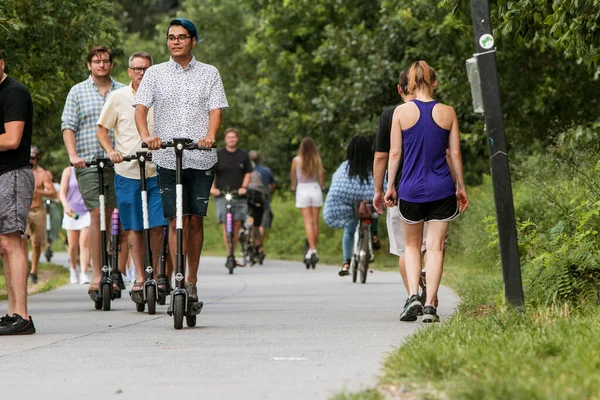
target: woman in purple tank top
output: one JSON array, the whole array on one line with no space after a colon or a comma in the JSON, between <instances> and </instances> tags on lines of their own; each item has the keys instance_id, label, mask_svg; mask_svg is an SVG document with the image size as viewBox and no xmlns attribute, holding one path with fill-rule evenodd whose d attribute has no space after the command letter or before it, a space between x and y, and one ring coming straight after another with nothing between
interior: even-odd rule
<instances>
[{"instance_id":1,"label":"woman in purple tank top","mask_svg":"<svg viewBox=\"0 0 600 400\"><path fill-rule=\"evenodd\" d=\"M89 230L91 219L89 212L86 208L79 190L73 167L68 167L63 170L60 187L59 196L63 206L64 214L62 226L67 232L68 247L68 251L71 267L71 283L89 284L88 270L90 263L89 234ZM77 267L78 259L82 269L79 272Z\"/></svg>"},{"instance_id":2,"label":"woman in purple tank top","mask_svg":"<svg viewBox=\"0 0 600 400\"><path fill-rule=\"evenodd\" d=\"M423 322L438 322L439 318L434 304L442 275L445 239L449 223L468 207L468 202L464 183L459 131L457 117L453 108L437 102L432 98L437 84L431 69L425 61L418 61L411 66L409 73L409 92L415 99L397 107L394 111L391 134L391 145L388 168L388 188L385 199L389 207L398 204L402 221L406 247L405 251L406 269L410 296L400 317L400 321L415 321L418 315L423 314ZM418 293L421 270L421 248L424 222L428 222L426 242L427 253L426 266L427 297L423 305ZM396 176L402 159L402 169L399 187L395 187ZM449 147L451 167L446 160L446 152Z\"/></svg>"}]
</instances>

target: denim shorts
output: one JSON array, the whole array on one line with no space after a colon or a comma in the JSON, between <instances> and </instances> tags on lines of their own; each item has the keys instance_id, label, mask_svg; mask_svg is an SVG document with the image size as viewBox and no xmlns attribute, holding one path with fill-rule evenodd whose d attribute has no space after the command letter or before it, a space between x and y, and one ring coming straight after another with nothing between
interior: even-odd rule
<instances>
[{"instance_id":1,"label":"denim shorts","mask_svg":"<svg viewBox=\"0 0 600 400\"><path fill-rule=\"evenodd\" d=\"M210 194L210 190L214 179L214 173L213 169L203 170L189 168L182 171L183 201L183 215L189 215L205 217L207 212ZM159 184L165 218L171 219L176 217L176 171L160 167L157 167Z\"/></svg>"},{"instance_id":2,"label":"denim shorts","mask_svg":"<svg viewBox=\"0 0 600 400\"><path fill-rule=\"evenodd\" d=\"M114 183L117 199L117 206L119 210L119 217L124 231L143 231L143 221L140 180L128 178L116 174ZM164 217L161 195L159 190L157 177L146 178L146 185L148 209L149 228L168 225Z\"/></svg>"}]
</instances>

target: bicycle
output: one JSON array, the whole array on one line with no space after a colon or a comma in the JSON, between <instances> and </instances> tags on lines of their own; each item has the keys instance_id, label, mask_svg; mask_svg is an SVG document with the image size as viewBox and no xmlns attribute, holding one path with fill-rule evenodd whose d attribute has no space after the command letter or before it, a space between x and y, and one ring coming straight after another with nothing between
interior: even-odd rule
<instances>
[{"instance_id":1,"label":"bicycle","mask_svg":"<svg viewBox=\"0 0 600 400\"><path fill-rule=\"evenodd\" d=\"M353 252L350 261L350 268L352 271L352 280L355 284L360 270L360 280L362 284L366 283L369 263L373 261L372 237L371 228L374 221L377 217L377 213L374 209L372 202L365 200L356 202L356 216L360 221L356 228Z\"/></svg>"},{"instance_id":2,"label":"bicycle","mask_svg":"<svg viewBox=\"0 0 600 400\"><path fill-rule=\"evenodd\" d=\"M243 258L244 266L249 264L252 268L257 263L262 266L264 258L259 251L259 247L255 244L261 236L258 227L254 227L254 217L250 211L244 223L240 229L238 240L241 246L241 253Z\"/></svg>"}]
</instances>

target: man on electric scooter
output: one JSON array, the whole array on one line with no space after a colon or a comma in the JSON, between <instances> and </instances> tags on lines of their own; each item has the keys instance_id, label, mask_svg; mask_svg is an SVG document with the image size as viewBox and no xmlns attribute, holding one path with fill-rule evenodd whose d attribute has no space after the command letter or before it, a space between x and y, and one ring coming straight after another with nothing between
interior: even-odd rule
<instances>
[{"instance_id":1,"label":"man on electric scooter","mask_svg":"<svg viewBox=\"0 0 600 400\"><path fill-rule=\"evenodd\" d=\"M129 58L128 76L132 79L128 86L117 90L108 98L98 119L97 139L115 166L115 178L114 182L120 221L128 240L137 278L131 291L132 300L136 295L138 300L143 296L144 274L144 255L143 222L140 177L140 170L137 162L123 162L123 156L131 155L143 150L141 146L142 141L135 124L135 110L132 105L134 96L137 91L146 71L152 64L152 57L147 52L135 52ZM164 217L155 166L152 162L146 161L146 184L151 247L154 252L152 263L156 269L163 239L163 228L167 223ZM154 120L153 109L149 109L148 118L148 129L151 135L154 131ZM108 133L114 128L115 146L113 146ZM161 290L166 292L168 288L165 281ZM168 263L171 268L167 273L169 277L172 270L172 264Z\"/></svg>"},{"instance_id":2,"label":"man on electric scooter","mask_svg":"<svg viewBox=\"0 0 600 400\"><path fill-rule=\"evenodd\" d=\"M223 237L226 249L228 254L235 254L236 245L238 241L238 235L241 225L245 220L248 213L248 203L245 196L250 180L250 175L253 170L250 159L247 153L237 147L239 138L238 131L234 128L228 128L225 132L225 140L226 148L218 151L218 162L215 168L216 174L211 193L216 199L216 212L218 221L223 227ZM226 219L226 208L225 199L221 196L228 190L237 190L238 197L232 199L233 223L233 236L232 245L233 251L230 252L227 238ZM236 266L244 266L244 263L237 263Z\"/></svg>"},{"instance_id":3,"label":"man on electric scooter","mask_svg":"<svg viewBox=\"0 0 600 400\"><path fill-rule=\"evenodd\" d=\"M176 166L174 149L161 149L162 142L178 138L189 138L202 147L213 147L222 118L222 109L228 106L220 74L215 67L197 61L192 52L199 40L195 25L187 19L175 18L169 24L166 39L171 56L170 61L153 66L147 70L133 101L135 108L135 120L141 138L153 152L153 160L157 165L159 185L162 197L164 215L169 221L169 249L176 249L176 207L175 170ZM188 261L187 288L191 301L197 302L197 274L204 237L203 222L208 206L210 191L214 177L213 168L217 161L216 150L210 151L188 151L183 160L183 252ZM154 106L154 137L150 133L147 120L149 109ZM170 251L174 265L176 252Z\"/></svg>"},{"instance_id":4,"label":"man on electric scooter","mask_svg":"<svg viewBox=\"0 0 600 400\"><path fill-rule=\"evenodd\" d=\"M98 118L108 95L125 85L112 79L110 75L114 65L111 50L104 46L96 46L90 50L87 56L87 67L90 72L90 77L72 87L67 97L61 120L61 128L63 132L63 138L71 163L74 167L79 188L86 207L90 212L91 220L89 238L93 276L88 292L93 300L97 297L102 273L101 249L100 213L100 204L99 200L100 190L98 171L96 168L86 168L86 161L90 161L99 154L104 156L104 151L97 141L96 134ZM105 190L105 224L110 227L110 218L116 205L116 196L114 190L114 168L104 168L103 175ZM112 139L113 132L108 132ZM119 285L115 283L115 290Z\"/></svg>"}]
</instances>

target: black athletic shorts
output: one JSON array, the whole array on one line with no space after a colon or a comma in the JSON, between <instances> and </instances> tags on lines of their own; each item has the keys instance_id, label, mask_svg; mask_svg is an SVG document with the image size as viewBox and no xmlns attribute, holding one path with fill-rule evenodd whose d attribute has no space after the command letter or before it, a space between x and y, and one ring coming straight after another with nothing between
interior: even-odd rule
<instances>
[{"instance_id":1,"label":"black athletic shorts","mask_svg":"<svg viewBox=\"0 0 600 400\"><path fill-rule=\"evenodd\" d=\"M399 204L400 218L405 222L409 224L414 224L423 221L429 222L434 221L448 222L456 218L459 214L459 210L456 195L454 194L444 199L423 203L416 203L405 201L400 199Z\"/></svg>"}]
</instances>

